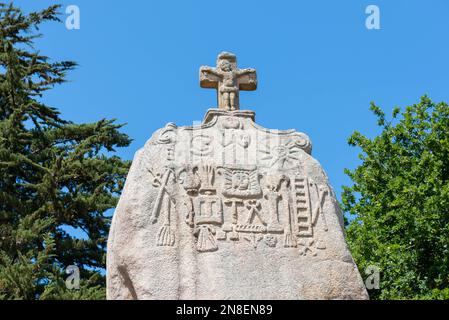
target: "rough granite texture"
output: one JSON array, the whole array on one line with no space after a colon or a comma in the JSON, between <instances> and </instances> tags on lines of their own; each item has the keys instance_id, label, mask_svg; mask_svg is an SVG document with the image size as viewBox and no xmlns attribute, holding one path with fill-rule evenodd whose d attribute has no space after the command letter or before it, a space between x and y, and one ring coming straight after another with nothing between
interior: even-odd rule
<instances>
[{"instance_id":1,"label":"rough granite texture","mask_svg":"<svg viewBox=\"0 0 449 320\"><path fill-rule=\"evenodd\" d=\"M201 125L180 127L170 123L154 133L150 140L136 154L121 197L113 218L108 243L107 266L107 299L369 299L363 282L345 242L342 214L333 191L321 166L311 155L312 145L308 136L293 130L283 131L266 129L256 125L254 111L239 110L238 90L255 90L257 83L255 69L237 69L234 55L222 52L217 62L219 67L211 79L206 78L212 68L202 67L200 77L202 87L217 88L218 109L210 109ZM224 78L234 82L222 90ZM230 61L227 66L220 60Z\"/></svg>"}]
</instances>

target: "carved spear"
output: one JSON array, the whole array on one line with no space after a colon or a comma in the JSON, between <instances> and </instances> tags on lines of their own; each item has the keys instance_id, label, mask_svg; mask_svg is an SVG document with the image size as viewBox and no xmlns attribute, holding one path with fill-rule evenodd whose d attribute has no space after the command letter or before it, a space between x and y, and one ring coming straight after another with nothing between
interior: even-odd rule
<instances>
[{"instance_id":1,"label":"carved spear","mask_svg":"<svg viewBox=\"0 0 449 320\"><path fill-rule=\"evenodd\" d=\"M152 213L150 217L150 222L153 223L157 222L158 217L163 197L166 190L166 186L168 182L170 176L171 170L167 168L162 179L156 200L152 210Z\"/></svg>"},{"instance_id":2,"label":"carved spear","mask_svg":"<svg viewBox=\"0 0 449 320\"><path fill-rule=\"evenodd\" d=\"M318 184L314 183L317 196L318 196L318 206L316 209L316 211L314 219L313 219L315 224L316 223L318 218L318 215L321 215L323 220L324 231L328 231L327 221L326 220L323 208L325 196L328 194L327 190L326 190L322 188L318 188Z\"/></svg>"}]
</instances>

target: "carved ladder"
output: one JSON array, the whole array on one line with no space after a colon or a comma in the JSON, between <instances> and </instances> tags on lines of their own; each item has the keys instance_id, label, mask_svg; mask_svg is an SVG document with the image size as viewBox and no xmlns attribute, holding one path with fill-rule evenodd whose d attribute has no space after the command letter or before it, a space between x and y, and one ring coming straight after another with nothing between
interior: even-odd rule
<instances>
[{"instance_id":1,"label":"carved ladder","mask_svg":"<svg viewBox=\"0 0 449 320\"><path fill-rule=\"evenodd\" d=\"M296 175L294 182L294 189L296 204L296 213L297 235L300 236L313 236L312 222L311 203L310 197L309 182L307 178L303 176Z\"/></svg>"}]
</instances>

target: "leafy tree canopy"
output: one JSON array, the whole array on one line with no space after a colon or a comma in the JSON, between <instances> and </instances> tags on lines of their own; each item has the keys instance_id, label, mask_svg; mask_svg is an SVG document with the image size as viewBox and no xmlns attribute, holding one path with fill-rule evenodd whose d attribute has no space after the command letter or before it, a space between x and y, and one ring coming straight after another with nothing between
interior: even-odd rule
<instances>
[{"instance_id":1,"label":"leafy tree canopy","mask_svg":"<svg viewBox=\"0 0 449 320\"><path fill-rule=\"evenodd\" d=\"M434 103L425 95L419 103L408 107L402 113L399 108L395 108L390 121L378 106L372 104L371 109L376 116L381 132L377 137L371 139L355 131L349 139L349 144L360 148L362 152L359 156L361 163L354 171L345 170L354 183L351 187L345 187L342 198L344 210L349 214L349 224L347 228L347 238L354 257L361 271L371 264L380 268L380 290L370 290L370 297L376 299L449 299L449 107L445 102Z\"/></svg>"}]
</instances>

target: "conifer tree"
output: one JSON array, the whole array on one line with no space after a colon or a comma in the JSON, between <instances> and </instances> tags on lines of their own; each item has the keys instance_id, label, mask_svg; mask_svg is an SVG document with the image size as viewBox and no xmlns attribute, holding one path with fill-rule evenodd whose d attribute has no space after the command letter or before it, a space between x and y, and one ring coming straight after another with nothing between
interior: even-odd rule
<instances>
[{"instance_id":1,"label":"conifer tree","mask_svg":"<svg viewBox=\"0 0 449 320\"><path fill-rule=\"evenodd\" d=\"M101 271L105 266L105 249L110 220L107 211L115 206L130 164L113 154L117 147L127 147L130 143L129 137L119 131L121 127L112 120L103 119L95 123L77 124L63 119L57 109L44 103L44 93L58 84L64 83L68 72L77 66L71 61L55 62L32 47L34 41L39 35L39 25L49 21L58 21L58 6L52 6L42 11L26 14L12 4L0 3L0 299L104 299L104 276ZM80 269L80 290L67 290L65 269L70 265L75 265ZM84 231L86 237L81 239L66 231L68 226Z\"/></svg>"}]
</instances>

